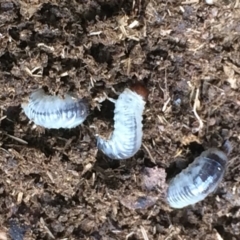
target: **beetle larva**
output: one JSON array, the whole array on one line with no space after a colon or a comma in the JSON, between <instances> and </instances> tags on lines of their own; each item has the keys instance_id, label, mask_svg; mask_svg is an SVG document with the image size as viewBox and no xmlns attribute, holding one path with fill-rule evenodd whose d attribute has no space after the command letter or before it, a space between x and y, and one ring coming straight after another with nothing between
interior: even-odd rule
<instances>
[{"instance_id":1,"label":"beetle larva","mask_svg":"<svg viewBox=\"0 0 240 240\"><path fill-rule=\"evenodd\" d=\"M133 156L140 149L142 141L142 116L146 102L148 94L148 90L140 84L134 84L130 89L126 88L119 96L118 100L109 99L115 103L114 118L114 130L109 140L105 140L97 136L97 147L105 154L110 158L120 160L129 158Z\"/></svg>"},{"instance_id":2,"label":"beetle larva","mask_svg":"<svg viewBox=\"0 0 240 240\"><path fill-rule=\"evenodd\" d=\"M198 157L185 169L174 178L170 181L169 186L167 192L167 201L169 205L173 208L182 208L196 203L201 201L207 197L211 193L215 191L222 179L226 168L226 164L228 159L225 153L215 148L210 149L205 151Z\"/></svg>"},{"instance_id":3,"label":"beetle larva","mask_svg":"<svg viewBox=\"0 0 240 240\"><path fill-rule=\"evenodd\" d=\"M88 115L88 105L84 99L77 99L67 94L62 98L57 96L53 96L47 95L43 89L38 89L31 94L29 98L29 103L23 103L22 106L24 112L30 120L31 120L37 125L47 128L51 129L68 128L73 128L81 124L85 120Z\"/></svg>"}]
</instances>

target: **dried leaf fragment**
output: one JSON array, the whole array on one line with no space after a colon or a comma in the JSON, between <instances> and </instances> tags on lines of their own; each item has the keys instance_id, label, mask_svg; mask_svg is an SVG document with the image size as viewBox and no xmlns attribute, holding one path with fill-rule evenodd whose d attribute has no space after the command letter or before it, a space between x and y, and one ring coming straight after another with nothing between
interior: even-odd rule
<instances>
[{"instance_id":1,"label":"dried leaf fragment","mask_svg":"<svg viewBox=\"0 0 240 240\"><path fill-rule=\"evenodd\" d=\"M122 205L129 209L135 210L140 209L145 209L150 207L154 205L158 199L158 197L148 196L138 196L131 195L127 196L121 197L120 202Z\"/></svg>"}]
</instances>

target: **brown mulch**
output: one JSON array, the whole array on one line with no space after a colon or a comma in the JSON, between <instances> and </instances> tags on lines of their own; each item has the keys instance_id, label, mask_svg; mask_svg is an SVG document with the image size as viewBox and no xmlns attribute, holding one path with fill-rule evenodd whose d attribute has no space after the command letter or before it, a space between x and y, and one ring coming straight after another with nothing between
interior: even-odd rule
<instances>
[{"instance_id":1,"label":"brown mulch","mask_svg":"<svg viewBox=\"0 0 240 240\"><path fill-rule=\"evenodd\" d=\"M213 240L238 240L240 235L240 168L238 147L240 142L240 5L240 1L219 0L213 5L207 5L205 1L191 0L182 1L164 0L75 0L71 1L61 0L1 0L0 5L0 172L0 239L52 239L133 240L137 239L182 240L194 239ZM112 161L97 151L94 135L98 132L106 138L112 130L114 105L106 100L100 106L98 101L105 94L114 98L128 86L137 81L144 83L150 91L143 122L143 144L141 150L132 159L121 161ZM163 179L168 179L194 159L203 150L213 146L220 147L227 138L233 146L226 174L223 181L215 193L194 206L179 210L170 209L164 200L165 187ZM20 105L33 90L40 87L46 87L50 93L62 94L70 91L79 96L87 98L91 106L91 114L81 126L70 130L51 130L36 128L21 111ZM145 168L153 168L161 174L157 182L162 182L161 187L150 191L143 186Z\"/></svg>"}]
</instances>

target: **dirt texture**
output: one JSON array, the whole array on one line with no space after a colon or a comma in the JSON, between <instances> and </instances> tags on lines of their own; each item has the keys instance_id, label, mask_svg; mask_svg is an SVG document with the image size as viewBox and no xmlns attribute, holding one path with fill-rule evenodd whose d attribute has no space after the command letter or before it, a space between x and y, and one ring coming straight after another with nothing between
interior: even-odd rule
<instances>
[{"instance_id":1,"label":"dirt texture","mask_svg":"<svg viewBox=\"0 0 240 240\"><path fill-rule=\"evenodd\" d=\"M216 0L212 6L201 0L187 0L183 1L165 0L30 0L0 0L0 174L0 239L40 239L139 240L193 240L240 240L240 165L239 161L240 121L240 2L236 0ZM220 146L228 138L234 148L229 157L228 167L223 181L215 193L196 205L179 210L172 209L165 203L166 181L186 166L205 149ZM143 119L143 144L141 150L131 159L120 161L108 159L96 149L95 133L108 137L112 130L114 105L106 100L99 104L104 94L115 99L130 84L141 81L150 91ZM21 105L32 91L42 86L52 94L61 94L72 92L80 97L85 97L90 103L90 115L82 125L74 129L48 130L33 126L21 110Z\"/></svg>"}]
</instances>

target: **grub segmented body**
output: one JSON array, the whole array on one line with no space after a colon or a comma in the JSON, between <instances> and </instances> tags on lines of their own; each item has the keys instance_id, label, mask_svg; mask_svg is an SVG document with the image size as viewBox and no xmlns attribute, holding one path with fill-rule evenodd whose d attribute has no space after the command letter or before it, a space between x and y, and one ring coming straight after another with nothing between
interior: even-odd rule
<instances>
[{"instance_id":1,"label":"grub segmented body","mask_svg":"<svg viewBox=\"0 0 240 240\"><path fill-rule=\"evenodd\" d=\"M71 96L67 94L62 98L57 96L53 96L47 95L43 89L38 89L31 94L29 98L29 103L23 103L22 106L23 110L27 117L37 125L42 127L51 129L68 128L73 128L81 124L85 120L88 115L88 106L87 102L83 99L78 99Z\"/></svg>"},{"instance_id":2,"label":"grub segmented body","mask_svg":"<svg viewBox=\"0 0 240 240\"><path fill-rule=\"evenodd\" d=\"M169 186L167 192L167 201L169 205L173 208L183 208L189 205L192 205L203 200L210 194L216 190L224 175L228 158L225 153L215 148L210 149L205 151L190 164L190 165L174 178L170 181Z\"/></svg>"},{"instance_id":3,"label":"grub segmented body","mask_svg":"<svg viewBox=\"0 0 240 240\"><path fill-rule=\"evenodd\" d=\"M97 145L98 149L102 151L106 155L110 158L119 160L123 159L127 159L135 155L136 152L140 149L142 142L142 138L143 134L142 129L142 115L144 110L145 104L145 99L147 98L148 92L143 86L139 85L135 85L130 89L126 89L120 94L118 99L115 101L114 120L114 130L109 140L106 140L98 136L97 137Z\"/></svg>"}]
</instances>

